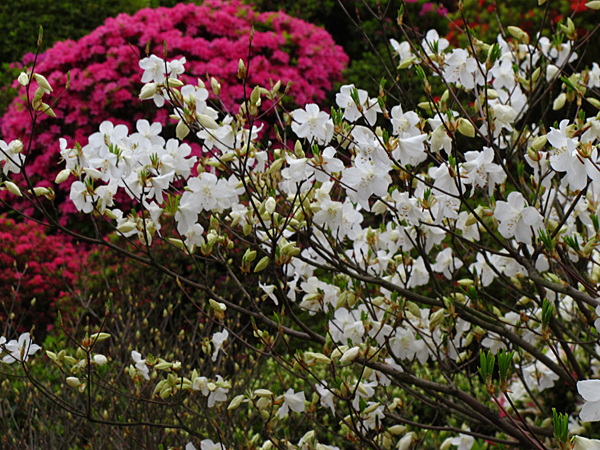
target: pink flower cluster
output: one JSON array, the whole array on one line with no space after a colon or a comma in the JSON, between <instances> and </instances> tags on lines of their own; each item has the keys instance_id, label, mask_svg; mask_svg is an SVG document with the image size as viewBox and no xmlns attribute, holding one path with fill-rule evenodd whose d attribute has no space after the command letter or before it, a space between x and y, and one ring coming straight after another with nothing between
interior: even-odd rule
<instances>
[{"instance_id":1,"label":"pink flower cluster","mask_svg":"<svg viewBox=\"0 0 600 450\"><path fill-rule=\"evenodd\" d=\"M20 331L28 331L33 324L40 330L52 325L56 318L57 302L71 299L69 291L73 286L77 274L81 272L81 263L86 254L58 237L45 235L44 227L33 222L23 222L19 223L0 215L0 322L4 323L14 312L14 317L20 321ZM69 313L68 304L62 304L63 313ZM33 298L35 305L31 306Z\"/></svg>"},{"instance_id":2,"label":"pink flower cluster","mask_svg":"<svg viewBox=\"0 0 600 450\"><path fill-rule=\"evenodd\" d=\"M257 13L237 0L206 0L203 5L180 4L173 8L144 9L132 16L121 14L77 42L69 41L58 43L44 54L35 71L48 78L54 89L53 96L59 95L66 82L66 74L70 70L71 84L54 109L57 119L42 117L36 129L27 171L35 186L50 186L59 168L59 138L65 137L70 147L76 141L83 145L104 119L124 124L133 130L135 121L141 118L168 124L168 108L157 110L152 102L141 102L137 98L142 86L139 59L144 57L147 45L151 54L163 55L165 41L168 47L168 60L186 58L186 72L180 77L185 83L214 76L222 86L221 95L224 105L235 113L244 96L242 84L237 78L238 62L241 57L247 64L249 73L247 95L256 84L268 87L280 79L283 87L291 81L290 97L296 105L322 101L334 82L341 80L341 74L349 58L325 30L280 12ZM26 139L31 132L31 121L24 105L25 88L21 88L19 95L12 103L1 122L3 138L8 141L18 138ZM62 184L57 192L61 213L73 213L75 209L70 201L65 201L70 182ZM255 31L253 35L250 64L247 63L251 31L254 26ZM31 86L31 96L36 86Z\"/></svg>"}]
</instances>

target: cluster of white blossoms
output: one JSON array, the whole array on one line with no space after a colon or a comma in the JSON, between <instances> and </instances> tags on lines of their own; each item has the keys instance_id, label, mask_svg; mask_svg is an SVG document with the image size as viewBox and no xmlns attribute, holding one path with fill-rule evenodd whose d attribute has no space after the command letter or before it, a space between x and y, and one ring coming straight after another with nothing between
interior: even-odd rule
<instances>
[{"instance_id":1,"label":"cluster of white blossoms","mask_svg":"<svg viewBox=\"0 0 600 450\"><path fill-rule=\"evenodd\" d=\"M139 120L133 133L124 126L105 121L83 147L70 148L61 140L61 153L66 167L55 181L62 182L74 176L69 196L80 213L101 215L124 237L136 236L148 247L157 235L192 255L198 247L206 257L219 244L225 253L234 246L230 235L212 221L217 217L239 236L256 237L241 261L243 274L275 267L283 276L269 285L259 282L259 290L279 307L284 301L311 315L328 315L328 353L303 352L302 367L336 364L341 370L358 360L376 362L379 370L367 369L362 378L348 379L343 389L354 394L351 403L359 420L358 431L379 432L386 413L384 395L392 377L413 362L457 364L472 360L474 342L496 356L522 345L518 374L508 383L516 401L552 387L566 372L563 367L578 345L549 349L547 310L540 307L545 298L557 304L556 313L566 321L577 321L576 304L599 305L599 299L584 297L589 279L570 291L554 270L561 265L557 245L573 264L583 259L593 281L600 279L598 244L600 197L600 169L597 146L600 135L600 116L564 120L546 132L528 117L530 94L538 82L555 80L563 66L577 58L571 41L564 43L541 37L534 46L524 31L509 26L510 40L499 37L493 45L475 41L473 50L454 49L432 29L417 48L406 42L391 41L404 70L415 66L427 93L432 89L424 70L444 81L446 90L438 100L422 103L412 112L404 105L391 106L352 85L342 86L335 99L339 109L328 113L312 103L294 110L286 117L298 140L280 139L279 144L260 144L258 137L262 129L252 125L264 98L276 103L280 86L256 87L236 115L221 113L207 104L209 92L203 83L185 86L177 77L184 72L184 59L167 62L155 56L142 59L142 100L153 99L157 106L172 105L178 139L164 140L161 124ZM173 373L181 364L145 358L134 350L128 374L139 382L151 380L150 368L169 372L153 391L164 399L182 389L202 392L210 407L226 401L230 385L219 376L212 381L194 371L189 378ZM251 402L260 412L273 409L281 421L291 413L306 413L306 395L291 388L279 396L264 388L232 399L229 410ZM552 106L557 112L568 102L585 101L588 90L600 87L600 66L565 77ZM508 313L490 305L485 316L479 294L496 280L515 285L523 296ZM600 419L597 380L579 381L579 391L586 401L580 416L583 421ZM317 377L314 383L321 407L336 411L340 388ZM22 145L0 141L5 175L20 170ZM6 363L27 357L38 346L28 345L25 354L21 340L3 345ZM225 348L229 333L225 328L212 336L214 362ZM446 443L469 450L475 440L468 434L460 434ZM192 132L201 144L203 157L193 156L191 146L181 142ZM416 435L407 432L399 441L398 448L409 448ZM120 190L135 204L129 211L117 201ZM359 287L360 282L378 284L376 296ZM522 287L527 276L537 283L535 294ZM206 439L200 444L203 450L225 448ZM475 112L467 115L462 98L472 99ZM174 235L160 235L166 222L173 223ZM426 287L435 292L431 298L417 294ZM297 446L304 449L313 435L303 437ZM219 84L212 79L211 88L218 95ZM600 107L600 101L587 96L590 104ZM10 193L20 189L5 182ZM321 276L328 269L336 276Z\"/></svg>"}]
</instances>

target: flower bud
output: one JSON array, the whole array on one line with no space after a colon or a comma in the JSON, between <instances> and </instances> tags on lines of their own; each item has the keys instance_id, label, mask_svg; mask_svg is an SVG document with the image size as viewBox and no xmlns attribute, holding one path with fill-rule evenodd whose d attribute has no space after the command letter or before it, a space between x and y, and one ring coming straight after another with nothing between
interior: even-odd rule
<instances>
[{"instance_id":1,"label":"flower bud","mask_svg":"<svg viewBox=\"0 0 600 450\"><path fill-rule=\"evenodd\" d=\"M40 87L46 91L48 93L52 92L53 90L46 78L40 74L34 73L34 77Z\"/></svg>"},{"instance_id":2,"label":"flower bud","mask_svg":"<svg viewBox=\"0 0 600 450\"><path fill-rule=\"evenodd\" d=\"M212 76L210 82L213 93L217 96L219 96L221 91L221 86L219 82L213 77Z\"/></svg>"},{"instance_id":3,"label":"flower bud","mask_svg":"<svg viewBox=\"0 0 600 450\"><path fill-rule=\"evenodd\" d=\"M37 196L44 196L50 193L50 192L47 188L43 187L37 187L33 189L33 194Z\"/></svg>"},{"instance_id":4,"label":"flower bud","mask_svg":"<svg viewBox=\"0 0 600 450\"><path fill-rule=\"evenodd\" d=\"M553 110L559 110L563 108L565 104L567 98L565 93L561 93L555 100L553 103Z\"/></svg>"},{"instance_id":5,"label":"flower bud","mask_svg":"<svg viewBox=\"0 0 600 450\"><path fill-rule=\"evenodd\" d=\"M94 355L93 359L94 363L98 365L98 366L102 366L106 364L108 360L107 360L106 356L99 354L95 355Z\"/></svg>"},{"instance_id":6,"label":"flower bud","mask_svg":"<svg viewBox=\"0 0 600 450\"><path fill-rule=\"evenodd\" d=\"M273 396L273 394L270 390L264 389L258 389L254 391L254 395L261 397L269 397Z\"/></svg>"},{"instance_id":7,"label":"flower bud","mask_svg":"<svg viewBox=\"0 0 600 450\"><path fill-rule=\"evenodd\" d=\"M179 140L183 141L188 134L189 134L190 130L186 123L182 120L180 120L176 127L176 135Z\"/></svg>"},{"instance_id":8,"label":"flower bud","mask_svg":"<svg viewBox=\"0 0 600 450\"><path fill-rule=\"evenodd\" d=\"M452 440L454 439L450 437L446 439L445 439L441 445L439 449L442 450L449 450L452 445Z\"/></svg>"},{"instance_id":9,"label":"flower bud","mask_svg":"<svg viewBox=\"0 0 600 450\"><path fill-rule=\"evenodd\" d=\"M58 174L55 179L55 183L58 184L59 184L67 180L71 173L70 169L62 169Z\"/></svg>"},{"instance_id":10,"label":"flower bud","mask_svg":"<svg viewBox=\"0 0 600 450\"><path fill-rule=\"evenodd\" d=\"M180 80L175 78L168 78L165 83L165 85L167 85L171 88L181 87L185 84Z\"/></svg>"},{"instance_id":11,"label":"flower bud","mask_svg":"<svg viewBox=\"0 0 600 450\"><path fill-rule=\"evenodd\" d=\"M76 377L68 377L66 380L68 385L71 387L76 388L80 386L81 384L80 380Z\"/></svg>"},{"instance_id":12,"label":"flower bud","mask_svg":"<svg viewBox=\"0 0 600 450\"><path fill-rule=\"evenodd\" d=\"M227 307L225 304L217 302L214 300L210 299L209 302L210 306L216 311L224 312L227 308Z\"/></svg>"},{"instance_id":13,"label":"flower bud","mask_svg":"<svg viewBox=\"0 0 600 450\"><path fill-rule=\"evenodd\" d=\"M141 91L139 95L139 100L144 100L152 98L156 94L158 86L157 83L148 83L143 86Z\"/></svg>"},{"instance_id":14,"label":"flower bud","mask_svg":"<svg viewBox=\"0 0 600 450\"><path fill-rule=\"evenodd\" d=\"M331 363L331 359L321 353L305 352L304 354L305 358L315 360L315 361L320 363L329 364Z\"/></svg>"},{"instance_id":15,"label":"flower bud","mask_svg":"<svg viewBox=\"0 0 600 450\"><path fill-rule=\"evenodd\" d=\"M591 98L586 98L587 101L591 104L598 109L600 109L600 101L597 99L593 98L589 97Z\"/></svg>"},{"instance_id":16,"label":"flower bud","mask_svg":"<svg viewBox=\"0 0 600 450\"><path fill-rule=\"evenodd\" d=\"M398 66L398 69L401 70L406 69L411 67L413 63L414 63L419 59L415 56L411 56L403 59L402 60Z\"/></svg>"},{"instance_id":17,"label":"flower bud","mask_svg":"<svg viewBox=\"0 0 600 450\"><path fill-rule=\"evenodd\" d=\"M111 337L112 336L108 333L102 332L100 333L95 333L90 336L90 339L97 341L95 342L100 342L105 340Z\"/></svg>"},{"instance_id":18,"label":"flower bud","mask_svg":"<svg viewBox=\"0 0 600 450\"><path fill-rule=\"evenodd\" d=\"M129 232L132 231L137 228L137 224L131 221L127 221L117 227L117 231L124 234Z\"/></svg>"},{"instance_id":19,"label":"flower bud","mask_svg":"<svg viewBox=\"0 0 600 450\"><path fill-rule=\"evenodd\" d=\"M219 126L216 121L209 116L204 114L198 114L197 117L198 122L205 128L210 129L217 129L220 127Z\"/></svg>"},{"instance_id":20,"label":"flower bud","mask_svg":"<svg viewBox=\"0 0 600 450\"><path fill-rule=\"evenodd\" d=\"M584 5L588 8L594 10L600 10L600 0L594 0L589 2L588 2Z\"/></svg>"},{"instance_id":21,"label":"flower bud","mask_svg":"<svg viewBox=\"0 0 600 450\"><path fill-rule=\"evenodd\" d=\"M528 34L518 27L514 26L508 26L507 29L511 35L520 41L525 44L529 44L529 38Z\"/></svg>"},{"instance_id":22,"label":"flower bud","mask_svg":"<svg viewBox=\"0 0 600 450\"><path fill-rule=\"evenodd\" d=\"M238 65L238 70L237 75L238 79L242 80L246 77L247 73L245 65L242 59L240 59Z\"/></svg>"},{"instance_id":23,"label":"flower bud","mask_svg":"<svg viewBox=\"0 0 600 450\"><path fill-rule=\"evenodd\" d=\"M18 82L23 86L27 86L27 85L29 82L29 75L25 72L21 72L18 78Z\"/></svg>"},{"instance_id":24,"label":"flower bud","mask_svg":"<svg viewBox=\"0 0 600 450\"><path fill-rule=\"evenodd\" d=\"M46 114L51 117L56 118L56 115L52 108L47 104L42 102L38 108L36 109Z\"/></svg>"},{"instance_id":25,"label":"flower bud","mask_svg":"<svg viewBox=\"0 0 600 450\"><path fill-rule=\"evenodd\" d=\"M352 347L343 354L339 361L342 365L343 364L347 362L350 362L357 358L360 352L360 348L358 347Z\"/></svg>"},{"instance_id":26,"label":"flower bud","mask_svg":"<svg viewBox=\"0 0 600 450\"><path fill-rule=\"evenodd\" d=\"M406 431L406 426L402 425L396 425L391 427L386 430L395 435L402 433Z\"/></svg>"},{"instance_id":27,"label":"flower bud","mask_svg":"<svg viewBox=\"0 0 600 450\"><path fill-rule=\"evenodd\" d=\"M269 257L267 256L265 256L259 261L255 267L254 272L255 273L259 272L265 269L268 265L270 261Z\"/></svg>"},{"instance_id":28,"label":"flower bud","mask_svg":"<svg viewBox=\"0 0 600 450\"><path fill-rule=\"evenodd\" d=\"M466 136L471 138L475 137L475 129L470 121L464 118L459 118L458 125L458 131L462 134Z\"/></svg>"},{"instance_id":29,"label":"flower bud","mask_svg":"<svg viewBox=\"0 0 600 450\"><path fill-rule=\"evenodd\" d=\"M269 197L265 203L265 208L268 213L272 215L275 210L276 206L276 202L274 198L273 197Z\"/></svg>"},{"instance_id":30,"label":"flower bud","mask_svg":"<svg viewBox=\"0 0 600 450\"><path fill-rule=\"evenodd\" d=\"M535 151L539 151L547 142L547 135L542 135L544 136L539 136L535 139L531 145L531 146Z\"/></svg>"},{"instance_id":31,"label":"flower bud","mask_svg":"<svg viewBox=\"0 0 600 450\"><path fill-rule=\"evenodd\" d=\"M7 190L14 195L16 195L20 197L23 195L17 185L12 182L8 181L7 181L4 183Z\"/></svg>"},{"instance_id":32,"label":"flower bud","mask_svg":"<svg viewBox=\"0 0 600 450\"><path fill-rule=\"evenodd\" d=\"M238 395L231 401L227 409L228 410L232 410L237 408L240 406L244 399L244 395Z\"/></svg>"}]
</instances>

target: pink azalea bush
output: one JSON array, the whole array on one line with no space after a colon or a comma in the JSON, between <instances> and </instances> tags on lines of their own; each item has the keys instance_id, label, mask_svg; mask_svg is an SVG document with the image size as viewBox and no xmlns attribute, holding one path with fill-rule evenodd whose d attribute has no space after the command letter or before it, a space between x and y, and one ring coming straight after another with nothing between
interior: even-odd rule
<instances>
[{"instance_id":1,"label":"pink azalea bush","mask_svg":"<svg viewBox=\"0 0 600 450\"><path fill-rule=\"evenodd\" d=\"M139 60L144 57L148 47L150 53L163 55L166 41L170 59L185 57L187 70L179 79L191 83L200 78L207 82L211 76L220 82L222 104L235 113L244 96L244 90L237 77L239 58L246 62L249 71L247 96L256 84L268 86L280 79L284 87L290 81L289 97L296 105L322 101L334 82L339 81L348 59L341 47L335 45L330 35L322 29L281 12L258 13L239 1L208 0L202 5L180 4L173 8L144 9L132 16L123 14L107 20L105 24L77 42L69 41L57 43L38 58L37 72L46 76L55 89L52 95L56 98L65 86L69 70L71 79L70 86L54 109L58 120L44 117L37 122L27 172L35 186L51 186L58 170L59 154L59 138L65 137L70 147L76 141L85 146L88 137L105 120L127 125L131 131L139 118L160 122L164 126L171 122L166 108L157 110L151 102L142 102L135 99L141 89ZM26 88L22 87L1 121L2 138L7 141L32 134L32 122L25 106ZM65 200L71 181L62 184L57 192L57 201L61 215L75 211L71 202ZM253 26L255 31L253 36L250 62L248 65L249 40ZM24 206L26 214L32 212L31 206ZM33 96L36 87L34 82L29 93Z\"/></svg>"},{"instance_id":2,"label":"pink azalea bush","mask_svg":"<svg viewBox=\"0 0 600 450\"><path fill-rule=\"evenodd\" d=\"M77 275L81 270L81 263L86 254L58 236L46 235L44 226L28 221L19 223L0 215L0 323L16 325L21 331L28 331L34 323L37 330L43 330L54 323L57 309L60 303L62 312L68 314L73 304L70 290L77 284Z\"/></svg>"}]
</instances>

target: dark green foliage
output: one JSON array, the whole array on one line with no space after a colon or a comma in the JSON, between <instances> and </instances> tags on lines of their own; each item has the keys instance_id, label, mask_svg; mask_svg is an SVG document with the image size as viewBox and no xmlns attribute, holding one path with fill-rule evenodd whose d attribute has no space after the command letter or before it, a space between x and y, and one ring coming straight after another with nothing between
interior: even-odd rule
<instances>
[{"instance_id":1,"label":"dark green foliage","mask_svg":"<svg viewBox=\"0 0 600 450\"><path fill-rule=\"evenodd\" d=\"M35 49L38 32L40 25L44 27L44 41L42 45L42 51L52 46L54 42L69 39L77 40L104 23L107 17L114 17L121 13L131 14L145 7L172 6L180 2L176 0L6 0L0 3L0 29L2 29L2 46L0 46L0 61L6 63L21 60L22 56Z\"/></svg>"}]
</instances>

